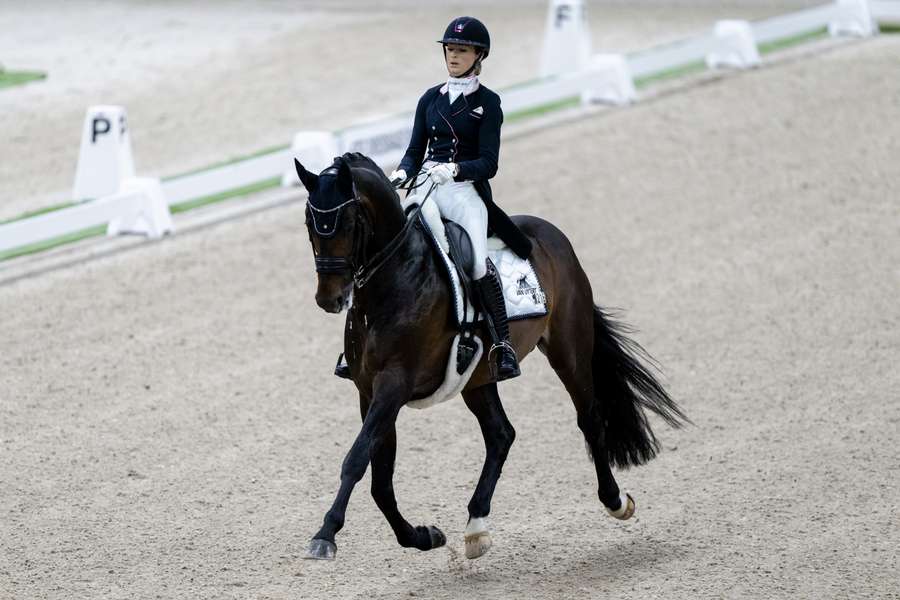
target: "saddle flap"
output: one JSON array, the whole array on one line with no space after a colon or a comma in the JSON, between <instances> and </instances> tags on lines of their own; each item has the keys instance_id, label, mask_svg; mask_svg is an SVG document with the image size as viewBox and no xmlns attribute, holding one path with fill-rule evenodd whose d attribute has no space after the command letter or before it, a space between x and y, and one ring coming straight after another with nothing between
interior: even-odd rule
<instances>
[{"instance_id":1,"label":"saddle flap","mask_svg":"<svg viewBox=\"0 0 900 600\"><path fill-rule=\"evenodd\" d=\"M474 253L471 241L466 231L459 225L453 221L443 220L449 246L449 253L452 260L471 278L474 264Z\"/></svg>"}]
</instances>

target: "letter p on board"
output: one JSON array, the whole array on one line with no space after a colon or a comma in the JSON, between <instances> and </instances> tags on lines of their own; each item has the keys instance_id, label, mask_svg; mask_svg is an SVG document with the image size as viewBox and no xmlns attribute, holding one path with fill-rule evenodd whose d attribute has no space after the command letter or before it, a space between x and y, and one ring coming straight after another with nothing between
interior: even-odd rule
<instances>
[{"instance_id":1,"label":"letter p on board","mask_svg":"<svg viewBox=\"0 0 900 600\"><path fill-rule=\"evenodd\" d=\"M134 168L130 138L127 125L127 116L124 107L107 105L89 107L85 116L77 169L73 191L73 199L80 200L99 198L119 191L122 181L134 176Z\"/></svg>"}]
</instances>

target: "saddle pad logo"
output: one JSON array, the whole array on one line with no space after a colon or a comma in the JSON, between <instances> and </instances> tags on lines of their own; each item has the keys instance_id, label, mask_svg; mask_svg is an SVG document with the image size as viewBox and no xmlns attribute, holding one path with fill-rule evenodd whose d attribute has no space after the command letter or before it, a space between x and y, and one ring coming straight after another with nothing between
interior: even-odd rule
<instances>
[{"instance_id":1,"label":"saddle pad logo","mask_svg":"<svg viewBox=\"0 0 900 600\"><path fill-rule=\"evenodd\" d=\"M535 304L543 304L545 301L545 293L538 287L529 282L527 276L522 276L517 282L516 295L520 297L525 296L530 296Z\"/></svg>"}]
</instances>

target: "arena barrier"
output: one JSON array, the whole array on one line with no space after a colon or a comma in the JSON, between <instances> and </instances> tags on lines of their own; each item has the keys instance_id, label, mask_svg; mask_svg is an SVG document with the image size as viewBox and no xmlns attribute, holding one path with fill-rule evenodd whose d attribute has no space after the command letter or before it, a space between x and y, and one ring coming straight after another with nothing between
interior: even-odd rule
<instances>
[{"instance_id":1,"label":"arena barrier","mask_svg":"<svg viewBox=\"0 0 900 600\"><path fill-rule=\"evenodd\" d=\"M411 133L412 113L375 119L335 132L299 132L290 146L164 180L128 177L127 167L118 189L103 197L34 217L25 218L0 225L0 259L28 252L27 247L48 245L54 239L105 224L107 235L130 232L156 237L173 231L168 208L202 203L230 195L239 195L271 187L297 185L292 159L297 156L311 171L325 168L333 156L349 151L364 152L386 169L399 162ZM584 67L575 72L550 76L501 90L507 121L544 113L562 107L597 102L621 105L636 100L635 83L691 66L746 68L759 66L759 46L828 30L831 36L870 36L877 32L876 22L900 22L900 0L838 0L833 3L755 22L721 21L703 35L627 55L599 54L589 56ZM580 10L581 2L552 1L551 10L561 10L570 3ZM583 52L582 46L575 44L576 52ZM96 137L96 123L90 133Z\"/></svg>"},{"instance_id":2,"label":"arena barrier","mask_svg":"<svg viewBox=\"0 0 900 600\"><path fill-rule=\"evenodd\" d=\"M174 232L171 216L159 180L152 178L129 178L122 183L120 192L67 208L12 222L0 226L0 253L38 243L47 239L75 234L103 226L109 236L128 233L144 235L152 239Z\"/></svg>"}]
</instances>

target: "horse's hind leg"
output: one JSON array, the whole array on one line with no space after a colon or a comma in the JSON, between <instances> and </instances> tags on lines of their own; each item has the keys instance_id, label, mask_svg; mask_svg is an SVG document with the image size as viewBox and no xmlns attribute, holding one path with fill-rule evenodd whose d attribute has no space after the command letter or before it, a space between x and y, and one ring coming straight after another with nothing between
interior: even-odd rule
<instances>
[{"instance_id":1,"label":"horse's hind leg","mask_svg":"<svg viewBox=\"0 0 900 600\"><path fill-rule=\"evenodd\" d=\"M474 493L468 505L469 519L465 533L465 544L466 556L471 559L480 557L491 547L492 541L485 519L490 512L491 500L504 463L515 438L515 431L505 414L498 394L496 384L492 383L463 393L465 403L478 420L485 442L486 456L482 471Z\"/></svg>"},{"instance_id":2,"label":"horse's hind leg","mask_svg":"<svg viewBox=\"0 0 900 600\"><path fill-rule=\"evenodd\" d=\"M584 436L594 464L598 480L598 495L600 500L613 516L620 519L629 519L634 511L634 501L628 496L622 495L611 470L604 441L604 425L594 385L592 367L593 345L593 325L591 320L577 328L578 335L563 336L550 334L549 341L542 339L538 347L545 354L573 401L577 415L577 423ZM585 319L592 319L592 304L578 311L571 305L563 314L585 315Z\"/></svg>"}]
</instances>

